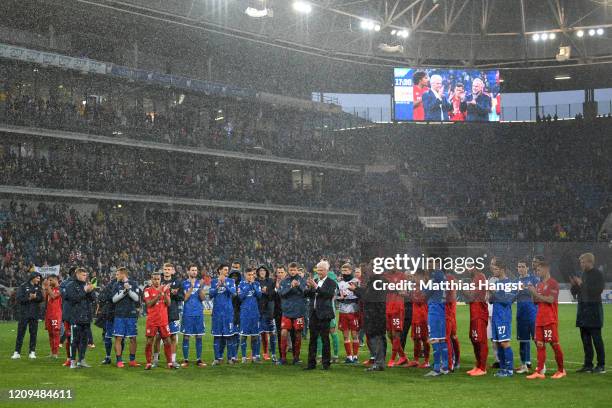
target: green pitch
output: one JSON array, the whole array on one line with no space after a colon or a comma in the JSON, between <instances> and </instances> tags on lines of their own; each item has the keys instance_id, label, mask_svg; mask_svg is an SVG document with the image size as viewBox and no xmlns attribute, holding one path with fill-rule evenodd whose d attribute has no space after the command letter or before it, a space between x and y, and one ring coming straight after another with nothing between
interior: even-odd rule
<instances>
[{"instance_id":1,"label":"green pitch","mask_svg":"<svg viewBox=\"0 0 612 408\"><path fill-rule=\"evenodd\" d=\"M527 381L522 374L509 378L496 378L491 375L474 379L464 373L472 367L473 355L468 336L468 307L457 307L458 330L461 343L461 367L459 372L440 378L424 378L425 370L413 368L395 368L375 373L366 373L361 366L332 365L331 371L318 370L305 372L298 366L274 366L269 362L200 368L191 367L173 371L161 368L146 372L141 368L118 369L113 366L97 366L104 356L101 330L93 328L97 347L87 352L87 361L95 367L88 369L71 370L61 366L62 361L45 358L49 351L46 331L40 329L36 361L27 359L27 335L21 361L10 360L14 345L17 323L0 323L0 351L0 406L22 407L35 404L31 402L8 402L8 389L72 389L74 393L73 406L94 407L151 407L173 406L248 407L373 407L512 407L612 407L612 370L604 375L574 374L582 361L582 348L577 330L574 326L576 305L560 305L560 337L569 376L560 380ZM612 343L612 305L605 305L604 342ZM204 339L204 359L209 363L212 358L212 336L206 335ZM138 362L144 362L144 337L139 337ZM548 349L548 374L556 369L552 351ZM513 342L515 360L519 358L518 343ZM307 341L302 347L302 360L306 359ZM55 406L61 403L48 401L41 406ZM140 319L140 334L144 332L144 319ZM340 354L343 361L343 346L340 334ZM178 359L183 357L179 339ZM366 350L362 349L361 360L367 358ZM535 361L535 347L532 345L532 361ZM192 339L191 354L195 354L195 346Z\"/></svg>"}]
</instances>

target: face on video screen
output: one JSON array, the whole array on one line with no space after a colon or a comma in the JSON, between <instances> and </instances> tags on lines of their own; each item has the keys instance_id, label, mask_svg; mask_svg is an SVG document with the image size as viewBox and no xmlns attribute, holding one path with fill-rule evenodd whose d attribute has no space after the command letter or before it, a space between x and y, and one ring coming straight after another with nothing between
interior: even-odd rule
<instances>
[{"instance_id":1,"label":"face on video screen","mask_svg":"<svg viewBox=\"0 0 612 408\"><path fill-rule=\"evenodd\" d=\"M463 121L480 122L496 122L500 120L501 104L499 70L484 71L460 69L394 68L394 112L396 121L412 121L459 122Z\"/></svg>"}]
</instances>

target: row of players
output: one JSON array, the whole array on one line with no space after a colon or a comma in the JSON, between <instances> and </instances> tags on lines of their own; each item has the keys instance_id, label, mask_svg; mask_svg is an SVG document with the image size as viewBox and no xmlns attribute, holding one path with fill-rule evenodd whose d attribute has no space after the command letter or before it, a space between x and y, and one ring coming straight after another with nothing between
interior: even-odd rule
<instances>
[{"instance_id":1,"label":"row of players","mask_svg":"<svg viewBox=\"0 0 612 408\"><path fill-rule=\"evenodd\" d=\"M105 364L110 364L113 338L118 367L124 367L122 358L126 337L129 342L129 366L139 366L135 361L138 311L142 298L147 306L146 345L147 370L157 365L160 341L163 345L169 368L177 368L176 351L179 333L183 333L183 367L189 366L189 339L195 337L197 367L207 366L202 359L202 337L204 333L203 302L207 295L213 300L212 329L215 365L222 362L226 348L228 364L236 363L239 344L245 362L247 341L250 337L253 360L259 360L262 342L265 360L269 358L268 347L275 361L276 326L281 328L279 365L286 364L288 344L291 338L294 363L300 363L301 338L306 316L305 292L318 284L312 279L304 279L296 263L288 264L288 275L283 265L276 268L275 279L270 278L266 267L247 269L242 280L238 265L220 265L209 289L200 278L197 266L189 265L187 280L178 279L172 264L166 263L162 272L153 273L150 286L142 292L137 283L130 280L127 268L118 268L115 281L105 287L98 296L97 324L103 328L106 350ZM488 336L495 346L500 369L495 375L504 377L513 375L513 356L510 344L512 328L512 302L518 301L517 319L522 365L516 372L527 372L530 365L530 341L535 337L538 354L538 368L527 378L544 378L545 343L551 343L559 369L552 378L565 377L562 352L558 343L557 282L551 278L549 265L541 259L534 259L533 265L540 279L528 273L527 262L518 262L518 273L526 289L517 293L513 292L476 290L464 293L470 304L470 333L477 364L468 374L478 376L487 374ZM456 294L452 291L411 291L386 293L386 326L393 352L387 366L416 366L428 369L430 345L434 350L432 376L442 375L458 368L460 355L455 316L456 310ZM87 282L87 270L78 267L71 277L59 284L56 278L51 278L45 292L47 302L46 325L49 332L52 354L57 355L60 336L60 322L64 322L68 359L65 364L75 368L88 366L84 359L92 317L91 304L94 299L94 286ZM360 344L359 335L368 301L360 287L361 275L346 263L342 268L336 297L339 311L339 329L343 332L347 363L356 363ZM418 271L411 279L439 282L455 278L431 267L426 271ZM407 360L401 338L410 325L414 344L414 361ZM495 258L491 261L491 271L500 284L509 282L503 262ZM395 270L381 277L390 282L408 278L405 274ZM479 270L471 270L471 278L476 285L487 278ZM323 260L317 266L318 272L327 276L329 264ZM372 371L384 369L371 358L366 363Z\"/></svg>"}]
</instances>

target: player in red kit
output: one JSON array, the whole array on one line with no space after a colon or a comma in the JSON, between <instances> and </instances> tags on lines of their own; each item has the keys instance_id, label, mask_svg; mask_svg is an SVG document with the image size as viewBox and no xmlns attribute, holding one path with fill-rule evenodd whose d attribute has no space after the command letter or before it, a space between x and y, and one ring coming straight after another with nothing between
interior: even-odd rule
<instances>
[{"instance_id":1,"label":"player in red kit","mask_svg":"<svg viewBox=\"0 0 612 408\"><path fill-rule=\"evenodd\" d=\"M479 289L480 282L486 283L486 277L480 270L473 268L469 270L475 290L469 291L463 291L470 306L470 330L469 334L473 347L475 356L476 366L466 373L472 376L479 376L486 375L486 366L488 355L488 348L487 329L489 313L486 298L486 288Z\"/></svg>"},{"instance_id":2,"label":"player in red kit","mask_svg":"<svg viewBox=\"0 0 612 408\"><path fill-rule=\"evenodd\" d=\"M388 367L400 366L409 363L406 357L400 341L401 334L403 330L404 314L404 298L399 291L395 290L387 292L386 299L386 328L389 339L392 344L392 352L391 357L388 363ZM406 279L405 275L398 270L392 270L387 276L388 282L397 284ZM399 360L395 362L397 356Z\"/></svg>"},{"instance_id":3,"label":"player in red kit","mask_svg":"<svg viewBox=\"0 0 612 408\"><path fill-rule=\"evenodd\" d=\"M457 336L456 309L457 298L456 294L456 290L450 289L446 293L445 316L446 320L445 328L446 326L446 338L448 350L448 356L449 370L452 371L459 368L460 364L460 348ZM456 280L453 274L449 273L446 276L447 281L452 282Z\"/></svg>"},{"instance_id":4,"label":"player in red kit","mask_svg":"<svg viewBox=\"0 0 612 408\"><path fill-rule=\"evenodd\" d=\"M413 305L412 314L412 324L411 335L414 345L414 360L408 363L408 367L429 368L429 363L430 345L428 341L429 334L428 327L428 309L427 300L425 294L420 288L420 283L427 281L427 273L423 270L417 270L414 276L416 285L415 289L412 293L412 301ZM419 363L421 352L425 355L423 363Z\"/></svg>"},{"instance_id":5,"label":"player in red kit","mask_svg":"<svg viewBox=\"0 0 612 408\"><path fill-rule=\"evenodd\" d=\"M168 324L168 307L171 303L169 285L161 286L161 272L154 272L151 276L151 285L144 290L144 300L147 306L146 335L147 341L145 350L146 362L145 370L150 370L152 367L152 354L155 338L158 333L164 344L164 350L168 368L174 368L172 361L172 349L170 339L170 332Z\"/></svg>"},{"instance_id":6,"label":"player in red kit","mask_svg":"<svg viewBox=\"0 0 612 408\"><path fill-rule=\"evenodd\" d=\"M543 372L546 356L546 349L545 344L550 343L554 352L557 365L557 371L552 376L553 379L559 379L566 376L566 372L564 369L563 353L558 338L558 303L559 285L557 281L550 276L550 267L547 262L543 261L537 265L537 273L541 280L534 288L532 284L528 287L537 306L535 337L537 352L537 370L526 378L529 379L545 379Z\"/></svg>"},{"instance_id":7,"label":"player in red kit","mask_svg":"<svg viewBox=\"0 0 612 408\"><path fill-rule=\"evenodd\" d=\"M46 280L44 284L44 295L46 303L45 323L45 327L48 332L51 354L52 358L58 358L58 352L60 341L60 334L62 318L62 299L60 294L58 277L54 275L50 275Z\"/></svg>"},{"instance_id":8,"label":"player in red kit","mask_svg":"<svg viewBox=\"0 0 612 408\"><path fill-rule=\"evenodd\" d=\"M413 76L413 120L418 121L423 121L425 118L425 114L422 99L423 95L429 91L429 77L427 73L423 71L416 71Z\"/></svg>"}]
</instances>

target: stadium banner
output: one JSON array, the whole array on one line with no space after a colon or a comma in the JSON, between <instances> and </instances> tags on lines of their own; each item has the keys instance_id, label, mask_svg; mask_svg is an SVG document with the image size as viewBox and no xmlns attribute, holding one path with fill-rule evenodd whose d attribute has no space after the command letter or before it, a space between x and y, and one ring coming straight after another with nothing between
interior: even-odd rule
<instances>
[{"instance_id":1,"label":"stadium banner","mask_svg":"<svg viewBox=\"0 0 612 408\"><path fill-rule=\"evenodd\" d=\"M23 61L67 69L77 70L83 72L102 74L106 74L108 70L108 64L86 58L77 58L54 53L39 51L0 43L0 57L8 59Z\"/></svg>"},{"instance_id":2,"label":"stadium banner","mask_svg":"<svg viewBox=\"0 0 612 408\"><path fill-rule=\"evenodd\" d=\"M235 87L203 80L193 79L175 75L167 74L162 74L157 72L134 68L127 67L114 64L110 64L109 74L117 77L137 81L142 81L164 86L172 86L179 88L196 92L201 92L210 95L241 98L256 98L256 92L252 90Z\"/></svg>"},{"instance_id":3,"label":"stadium banner","mask_svg":"<svg viewBox=\"0 0 612 408\"><path fill-rule=\"evenodd\" d=\"M35 266L35 271L41 275L44 279L50 275L60 276L60 265L55 265L53 266Z\"/></svg>"},{"instance_id":4,"label":"stadium banner","mask_svg":"<svg viewBox=\"0 0 612 408\"><path fill-rule=\"evenodd\" d=\"M84 72L115 76L126 79L149 82L158 85L175 87L196 92L200 92L210 95L241 98L255 98L257 94L254 90L241 88L207 81L133 68L98 61L86 58L76 58L55 53L39 51L0 43L0 57L8 59L17 60Z\"/></svg>"}]
</instances>

